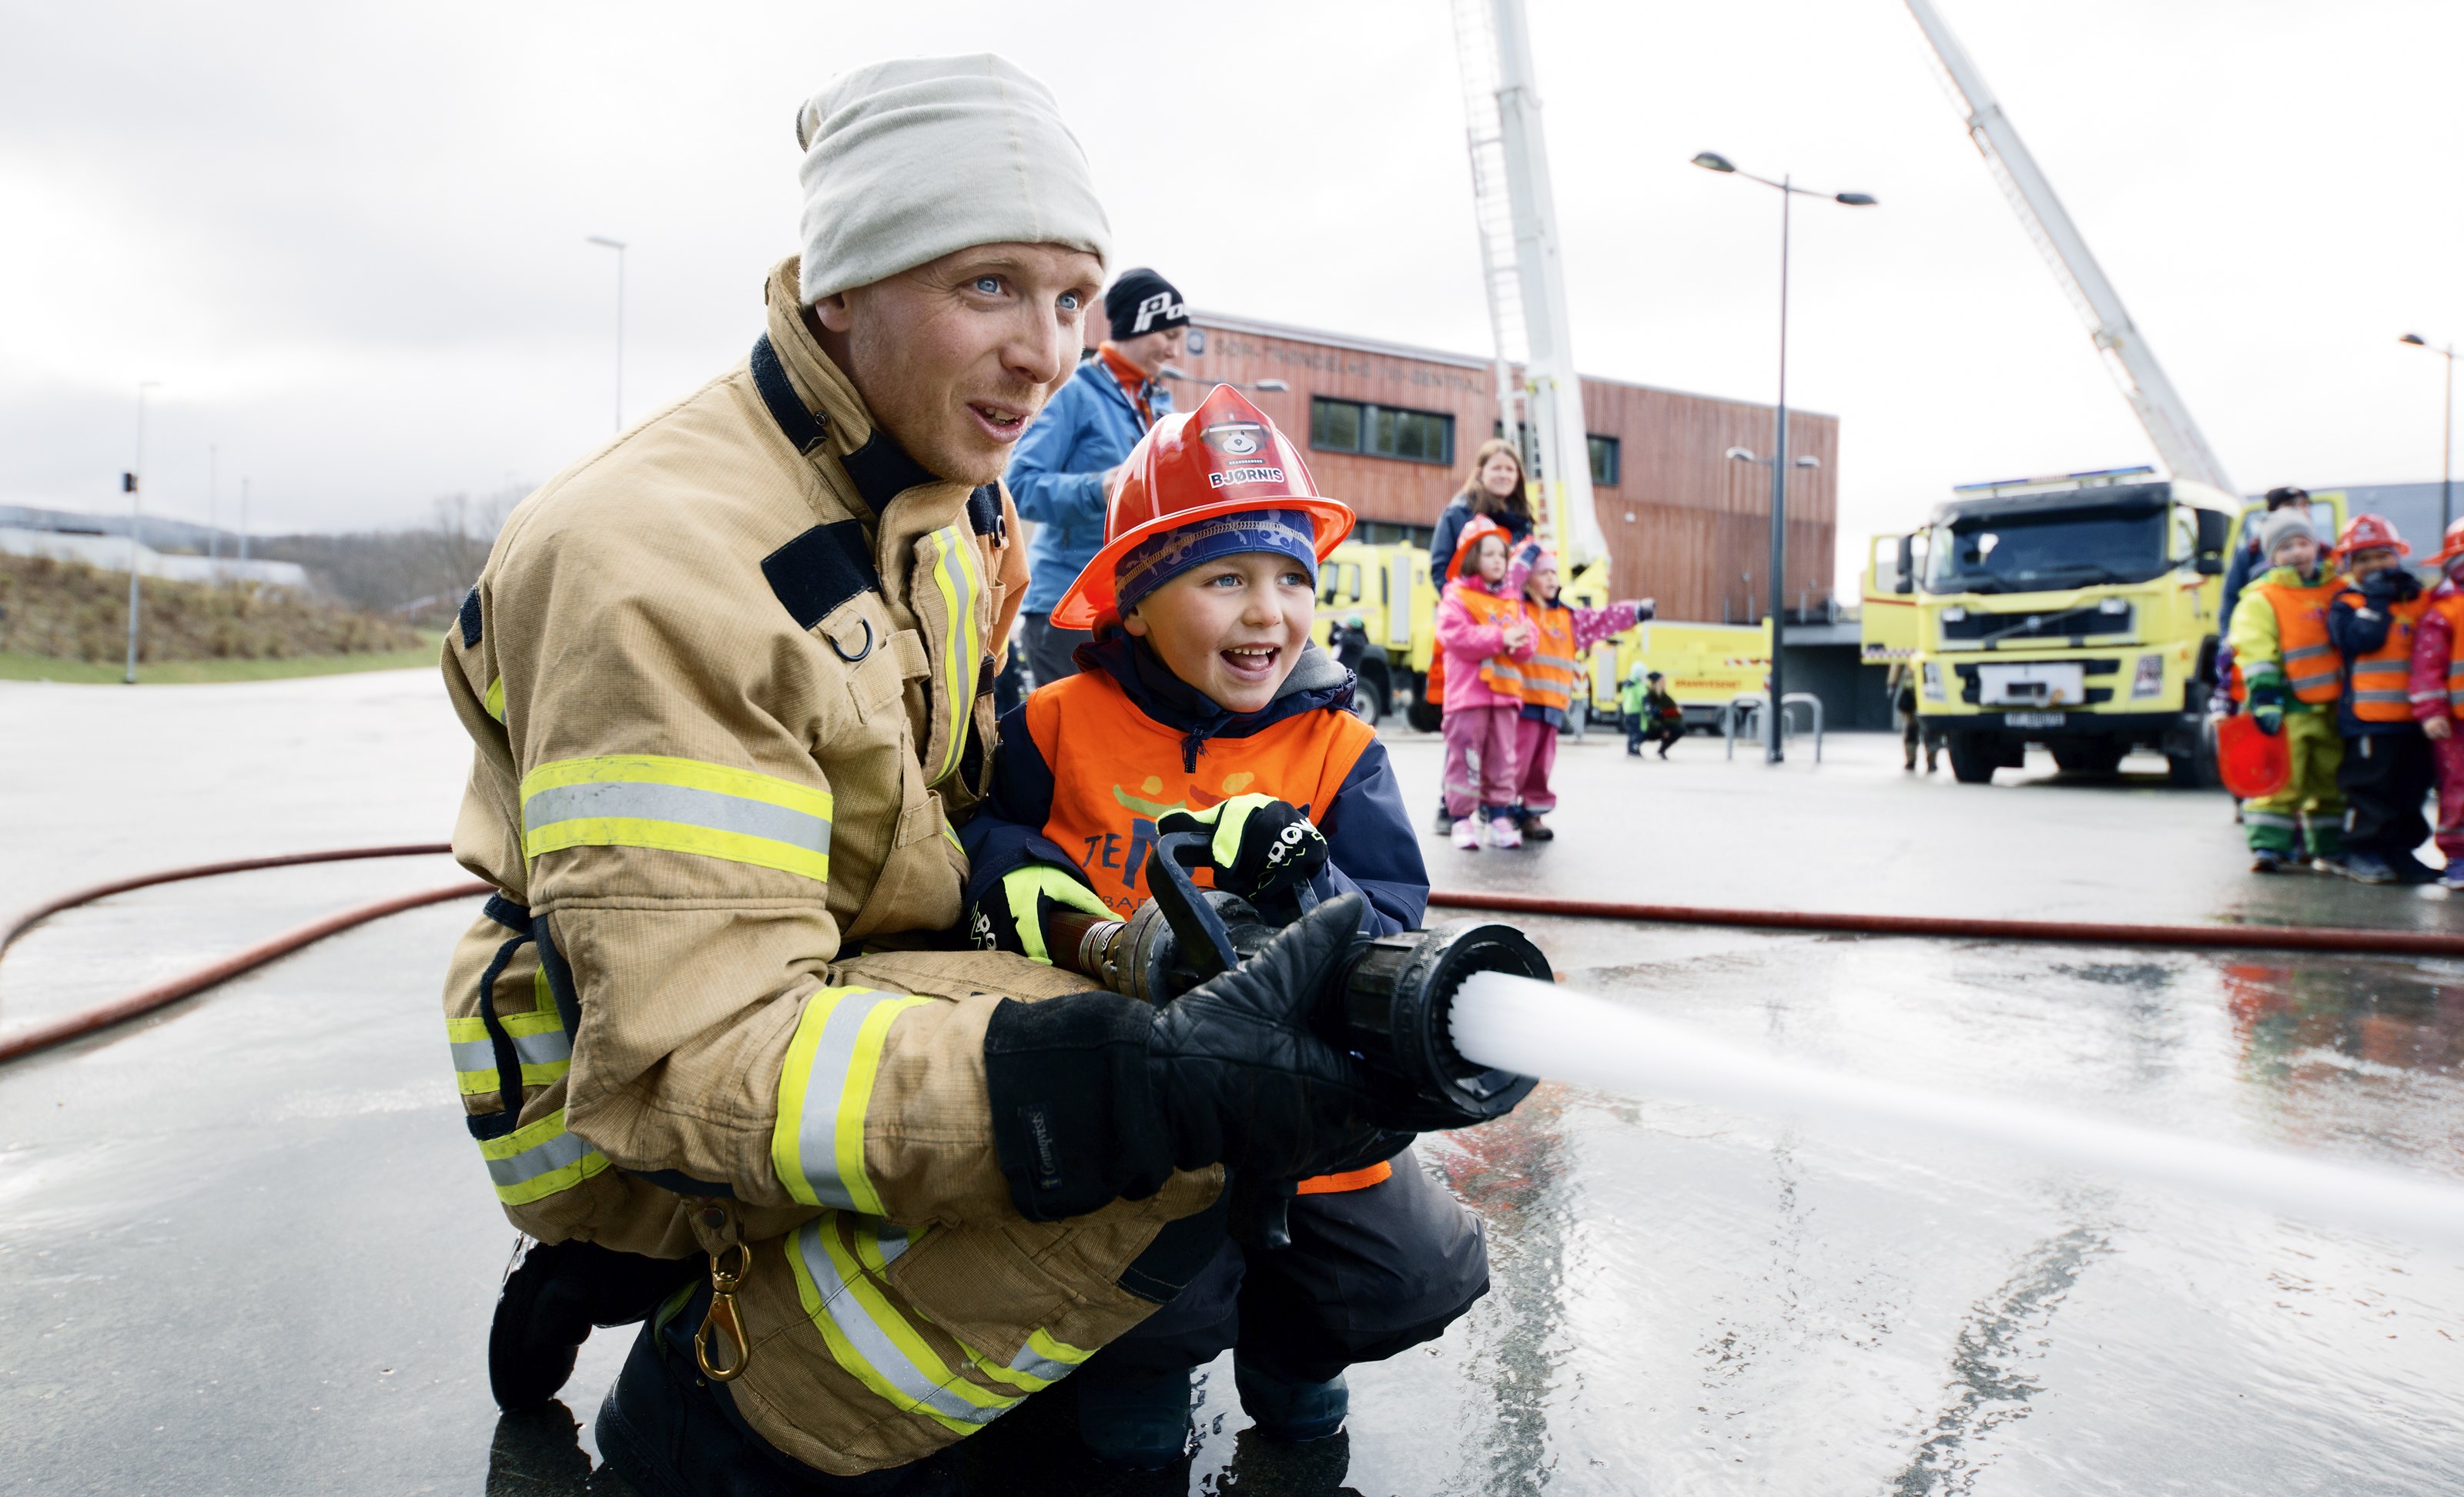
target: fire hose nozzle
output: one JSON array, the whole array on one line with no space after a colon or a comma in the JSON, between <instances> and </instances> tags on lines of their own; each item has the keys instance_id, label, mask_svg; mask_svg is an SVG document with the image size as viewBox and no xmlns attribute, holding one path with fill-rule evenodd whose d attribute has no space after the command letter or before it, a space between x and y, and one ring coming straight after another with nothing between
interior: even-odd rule
<instances>
[{"instance_id":1,"label":"fire hose nozzle","mask_svg":"<svg viewBox=\"0 0 2464 1497\"><path fill-rule=\"evenodd\" d=\"M1518 929L1499 923L1462 921L1428 930L1356 939L1319 1007L1330 1032L1389 1082L1395 1114L1380 1121L1398 1130L1426 1131L1471 1126L1509 1112L1536 1085L1538 1079L1468 1062L1448 1039L1449 1009L1465 976L1489 969L1549 981L1553 975L1545 956ZM1270 921L1247 901L1225 892L1197 889L1187 869L1208 861L1205 834L1182 831L1157 838L1146 867L1151 898L1125 920L1056 914L1053 946L1055 961L1126 996L1159 1005L1265 949L1286 921ZM1305 909L1315 905L1305 892L1297 902Z\"/></svg>"}]
</instances>

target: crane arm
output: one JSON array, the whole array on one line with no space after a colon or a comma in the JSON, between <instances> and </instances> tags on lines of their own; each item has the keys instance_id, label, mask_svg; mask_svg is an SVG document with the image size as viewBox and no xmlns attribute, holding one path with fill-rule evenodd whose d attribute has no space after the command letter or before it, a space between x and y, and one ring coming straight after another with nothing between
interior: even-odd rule
<instances>
[{"instance_id":1,"label":"crane arm","mask_svg":"<svg viewBox=\"0 0 2464 1497\"><path fill-rule=\"evenodd\" d=\"M1927 0L1904 0L1962 104L1968 131L2020 219L2090 329L2092 339L2170 475L2235 493L2216 457L2045 177L1974 64Z\"/></svg>"}]
</instances>

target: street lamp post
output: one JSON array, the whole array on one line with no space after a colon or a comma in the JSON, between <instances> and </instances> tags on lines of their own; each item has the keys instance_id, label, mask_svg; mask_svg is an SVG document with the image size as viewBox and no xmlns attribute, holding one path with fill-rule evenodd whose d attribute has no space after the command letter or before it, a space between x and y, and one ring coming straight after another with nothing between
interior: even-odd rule
<instances>
[{"instance_id":1,"label":"street lamp post","mask_svg":"<svg viewBox=\"0 0 2464 1497\"><path fill-rule=\"evenodd\" d=\"M130 573L127 637L124 684L136 684L139 642L141 599L139 584L140 567L140 486L144 465L144 431L147 392L161 384L156 380L140 382L136 439L132 470L123 475L123 487L130 496L129 569Z\"/></svg>"},{"instance_id":2,"label":"street lamp post","mask_svg":"<svg viewBox=\"0 0 2464 1497\"><path fill-rule=\"evenodd\" d=\"M2443 349L2431 344L2417 333L2407 333L2400 338L2400 342L2425 348L2443 357L2446 369L2444 411L2442 432L2442 489L2441 532L2443 539L2446 529L2453 522L2452 478L2454 366L2458 351L2453 341Z\"/></svg>"},{"instance_id":3,"label":"street lamp post","mask_svg":"<svg viewBox=\"0 0 2464 1497\"><path fill-rule=\"evenodd\" d=\"M623 365L625 343L625 286L627 243L607 236L591 235L586 237L586 242L592 245L610 249L616 253L615 378L615 407L614 432L621 435L623 429Z\"/></svg>"},{"instance_id":4,"label":"street lamp post","mask_svg":"<svg viewBox=\"0 0 2464 1497\"><path fill-rule=\"evenodd\" d=\"M1768 460L1771 471L1769 591L1771 602L1771 629L1769 712L1765 735L1767 763L1779 763L1785 760L1781 718L1784 690L1783 644L1785 635L1784 596L1786 536L1786 477L1789 462L1786 394L1787 328L1791 208L1794 195L1824 197L1851 207L1876 206L1876 198L1860 192L1822 193L1794 187L1789 175L1775 181L1741 171L1718 153L1703 152L1692 158L1692 164L1710 171L1737 175L1780 191L1783 210L1780 260L1778 383L1772 456Z\"/></svg>"}]
</instances>

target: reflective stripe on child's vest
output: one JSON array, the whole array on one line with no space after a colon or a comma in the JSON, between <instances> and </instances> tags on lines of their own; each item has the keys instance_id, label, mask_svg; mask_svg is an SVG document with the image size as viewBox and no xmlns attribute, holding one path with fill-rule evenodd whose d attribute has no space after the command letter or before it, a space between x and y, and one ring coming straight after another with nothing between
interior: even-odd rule
<instances>
[{"instance_id":1,"label":"reflective stripe on child's vest","mask_svg":"<svg viewBox=\"0 0 2464 1497\"><path fill-rule=\"evenodd\" d=\"M1519 694L1525 703L1563 711L1570 706L1578 673L1573 611L1561 604L1552 605L1526 605L1526 613L1533 628L1534 653L1530 659L1521 662L1522 689Z\"/></svg>"},{"instance_id":2,"label":"reflective stripe on child's vest","mask_svg":"<svg viewBox=\"0 0 2464 1497\"><path fill-rule=\"evenodd\" d=\"M1502 599L1467 583L1449 594L1461 601L1471 623L1477 627L1493 627L1501 628L1528 616L1521 600ZM1526 665L1503 650L1482 662L1480 679L1502 695L1522 699Z\"/></svg>"},{"instance_id":3,"label":"reflective stripe on child's vest","mask_svg":"<svg viewBox=\"0 0 2464 1497\"><path fill-rule=\"evenodd\" d=\"M2385 640L2379 649L2354 658L2347 667L2352 713L2357 719L2369 722L2400 722L2411 720L2409 685L2415 624L2428 603L2424 597L2387 604L2388 624ZM2356 610L2373 607L2363 594L2347 585L2335 594L2338 601L2348 601Z\"/></svg>"},{"instance_id":4,"label":"reflective stripe on child's vest","mask_svg":"<svg viewBox=\"0 0 2464 1497\"><path fill-rule=\"evenodd\" d=\"M1271 795L1322 818L1375 732L1350 713L1333 708L1299 713L1248 737L1210 738L1194 771L1184 770L1184 735L1143 713L1109 673L1084 671L1032 693L1023 713L1026 728L1053 776L1052 804L1043 833L1075 859L1099 897L1125 917L1146 898L1142 870L1155 839L1156 818L1178 809L1200 810L1245 792ZM1207 870L1193 870L1198 883L1211 884Z\"/></svg>"},{"instance_id":5,"label":"reflective stripe on child's vest","mask_svg":"<svg viewBox=\"0 0 2464 1497\"><path fill-rule=\"evenodd\" d=\"M2434 596L2429 605L2447 619L2449 626L2449 659L2446 666L2445 680L2451 715L2464 717L2464 593L2446 592L2444 596Z\"/></svg>"},{"instance_id":6,"label":"reflective stripe on child's vest","mask_svg":"<svg viewBox=\"0 0 2464 1497\"><path fill-rule=\"evenodd\" d=\"M2276 617L2283 671L2296 699L2307 703L2334 702L2340 693L2340 662L2325 627L2326 610L2339 586L2334 581L2325 581L2308 587L2266 583L2249 590L2264 599Z\"/></svg>"}]
</instances>

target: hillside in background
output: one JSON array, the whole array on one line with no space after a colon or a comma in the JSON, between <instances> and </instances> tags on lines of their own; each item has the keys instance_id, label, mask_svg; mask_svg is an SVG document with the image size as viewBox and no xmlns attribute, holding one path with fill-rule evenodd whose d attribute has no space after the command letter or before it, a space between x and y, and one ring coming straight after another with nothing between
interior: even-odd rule
<instances>
[{"instance_id":1,"label":"hillside in background","mask_svg":"<svg viewBox=\"0 0 2464 1497\"><path fill-rule=\"evenodd\" d=\"M364 612L394 614L408 623L441 627L475 581L504 517L525 491L516 486L476 500L457 495L436 500L434 523L425 528L393 531L252 536L247 542L250 559L297 562L307 569L313 588L323 598ZM143 518L137 525L143 543L166 553L238 556L240 538L231 532L166 518ZM130 517L0 505L0 525L124 537L130 529Z\"/></svg>"},{"instance_id":2,"label":"hillside in background","mask_svg":"<svg viewBox=\"0 0 2464 1497\"><path fill-rule=\"evenodd\" d=\"M274 588L186 583L147 577L142 583L140 661L278 660L397 651L420 648L424 636L401 619L356 610L330 599ZM0 652L86 663L120 662L126 649L128 574L44 559L0 556Z\"/></svg>"}]
</instances>

